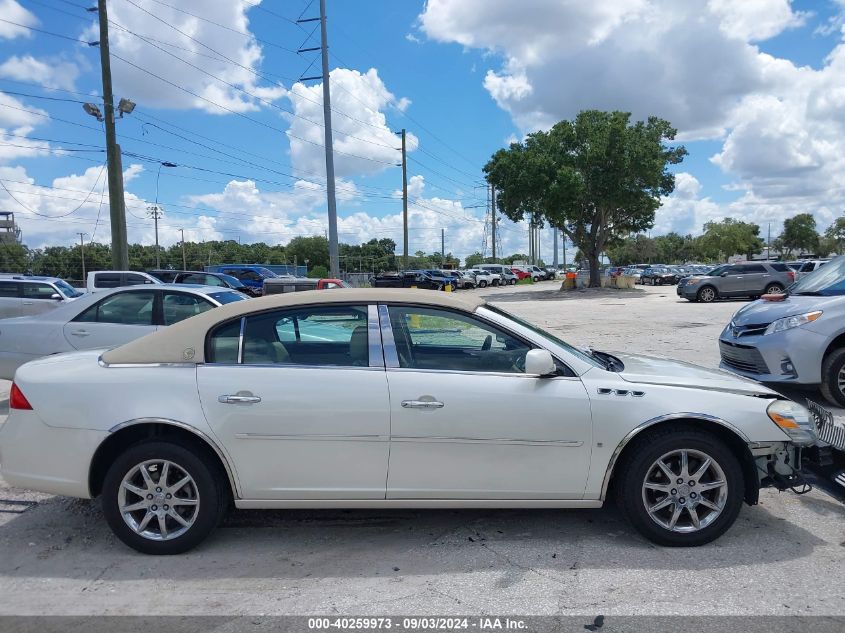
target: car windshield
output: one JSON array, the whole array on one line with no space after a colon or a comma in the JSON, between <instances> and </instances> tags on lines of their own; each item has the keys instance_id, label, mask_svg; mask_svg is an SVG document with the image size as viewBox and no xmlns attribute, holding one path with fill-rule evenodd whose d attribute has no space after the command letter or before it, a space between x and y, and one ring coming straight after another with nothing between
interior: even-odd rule
<instances>
[{"instance_id":1,"label":"car windshield","mask_svg":"<svg viewBox=\"0 0 845 633\"><path fill-rule=\"evenodd\" d=\"M84 293L62 280L57 280L59 281L54 282L54 286L59 289L62 294L69 298L74 298L81 297Z\"/></svg>"},{"instance_id":2,"label":"car windshield","mask_svg":"<svg viewBox=\"0 0 845 633\"><path fill-rule=\"evenodd\" d=\"M239 292L225 291L221 292L209 293L208 296L223 305L237 301L248 300L247 296Z\"/></svg>"},{"instance_id":3,"label":"car windshield","mask_svg":"<svg viewBox=\"0 0 845 633\"><path fill-rule=\"evenodd\" d=\"M502 315L537 334L547 339L556 345L563 348L567 351L581 360L599 368L606 369L605 365L595 358L584 352L578 349L554 335L510 313L493 306L487 304L486 308L494 312Z\"/></svg>"},{"instance_id":4,"label":"car windshield","mask_svg":"<svg viewBox=\"0 0 845 633\"><path fill-rule=\"evenodd\" d=\"M845 296L845 256L840 256L823 266L804 276L790 288L789 295L796 295Z\"/></svg>"}]
</instances>

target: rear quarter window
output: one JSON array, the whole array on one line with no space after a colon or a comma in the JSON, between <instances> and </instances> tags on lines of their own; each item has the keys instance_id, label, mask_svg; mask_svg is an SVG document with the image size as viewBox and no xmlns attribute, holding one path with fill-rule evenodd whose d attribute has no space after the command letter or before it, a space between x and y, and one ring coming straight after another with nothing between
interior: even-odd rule
<instances>
[{"instance_id":1,"label":"rear quarter window","mask_svg":"<svg viewBox=\"0 0 845 633\"><path fill-rule=\"evenodd\" d=\"M791 270L785 263L772 263L770 265L773 270L777 272L787 272Z\"/></svg>"}]
</instances>

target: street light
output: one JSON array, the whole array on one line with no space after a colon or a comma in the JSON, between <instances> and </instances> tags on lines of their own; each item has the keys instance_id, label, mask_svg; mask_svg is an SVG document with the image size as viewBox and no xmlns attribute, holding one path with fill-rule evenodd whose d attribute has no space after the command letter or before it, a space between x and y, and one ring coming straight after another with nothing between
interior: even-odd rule
<instances>
[{"instance_id":1,"label":"street light","mask_svg":"<svg viewBox=\"0 0 845 633\"><path fill-rule=\"evenodd\" d=\"M160 268L159 234L158 233L158 220L164 215L158 203L159 187L160 176L162 167L177 167L177 164L169 161L161 161L157 173L155 202L153 206L148 207L148 215L154 219L155 226L156 268ZM125 100L132 106L127 111L129 114L134 108L134 103L128 101L123 98L120 102L122 106ZM184 246L183 248L183 261L184 259Z\"/></svg>"}]
</instances>

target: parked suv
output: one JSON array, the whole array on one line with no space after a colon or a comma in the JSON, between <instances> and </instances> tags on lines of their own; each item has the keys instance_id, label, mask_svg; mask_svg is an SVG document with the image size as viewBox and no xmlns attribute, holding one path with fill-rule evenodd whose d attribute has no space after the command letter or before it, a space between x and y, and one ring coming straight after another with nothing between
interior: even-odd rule
<instances>
[{"instance_id":1,"label":"parked suv","mask_svg":"<svg viewBox=\"0 0 845 633\"><path fill-rule=\"evenodd\" d=\"M494 276L494 282L498 281L498 283L494 283L491 285L514 285L519 280L509 266L498 264L483 264L478 266L479 269L485 270L493 274ZM498 280L495 279L496 274L498 276Z\"/></svg>"},{"instance_id":2,"label":"parked suv","mask_svg":"<svg viewBox=\"0 0 845 633\"><path fill-rule=\"evenodd\" d=\"M678 282L677 295L690 301L711 302L719 298L742 297L758 298L764 294L780 294L795 281L795 273L783 262L755 262L753 263L729 264L716 267L707 274L683 278Z\"/></svg>"},{"instance_id":3,"label":"parked suv","mask_svg":"<svg viewBox=\"0 0 845 633\"><path fill-rule=\"evenodd\" d=\"M279 276L263 266L255 265L230 264L208 267L208 272L217 272L232 276L241 281L244 285L249 287L260 294L263 288L264 280Z\"/></svg>"},{"instance_id":4,"label":"parked suv","mask_svg":"<svg viewBox=\"0 0 845 633\"><path fill-rule=\"evenodd\" d=\"M129 271L90 271L87 276L87 291L91 293L107 289L128 286L150 284L158 284L162 283L159 279L143 272Z\"/></svg>"},{"instance_id":5,"label":"parked suv","mask_svg":"<svg viewBox=\"0 0 845 633\"><path fill-rule=\"evenodd\" d=\"M443 288L443 279L436 280L429 275L420 271L405 271L403 272L396 272L380 273L371 279L371 285L376 288L408 288L415 287L425 289L439 290Z\"/></svg>"},{"instance_id":6,"label":"parked suv","mask_svg":"<svg viewBox=\"0 0 845 633\"><path fill-rule=\"evenodd\" d=\"M830 260L824 259L819 260L805 260L790 262L788 262L788 266L796 273L796 279L800 279L801 277L822 267L829 263Z\"/></svg>"},{"instance_id":7,"label":"parked suv","mask_svg":"<svg viewBox=\"0 0 845 633\"><path fill-rule=\"evenodd\" d=\"M819 386L824 397L836 406L845 407L845 256L841 256L799 280L781 300L760 300L746 305L735 314L720 336L721 368L763 382Z\"/></svg>"},{"instance_id":8,"label":"parked suv","mask_svg":"<svg viewBox=\"0 0 845 633\"><path fill-rule=\"evenodd\" d=\"M32 316L46 312L84 295L62 279L51 277L20 275L0 275L0 318L8 318L26 316Z\"/></svg>"}]
</instances>

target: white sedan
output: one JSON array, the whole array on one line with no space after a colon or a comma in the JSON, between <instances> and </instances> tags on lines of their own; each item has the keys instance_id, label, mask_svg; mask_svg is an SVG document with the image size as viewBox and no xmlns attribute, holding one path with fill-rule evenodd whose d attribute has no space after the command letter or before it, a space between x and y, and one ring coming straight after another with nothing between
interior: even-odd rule
<instances>
[{"instance_id":1,"label":"white sedan","mask_svg":"<svg viewBox=\"0 0 845 633\"><path fill-rule=\"evenodd\" d=\"M47 355L78 350L110 348L130 341L210 309L231 302L248 298L241 293L217 287L157 284L153 286L139 286L111 289L83 296L41 315L0 320L0 378L11 380L15 372L22 364Z\"/></svg>"},{"instance_id":2,"label":"white sedan","mask_svg":"<svg viewBox=\"0 0 845 633\"><path fill-rule=\"evenodd\" d=\"M290 293L226 305L107 352L87 351L44 358L20 367L10 394L11 413L0 431L0 462L4 479L11 485L81 498L101 496L105 517L118 537L138 551L156 554L182 553L207 538L232 502L238 508L420 508L467 507L598 508L613 493L636 529L654 542L671 546L701 545L719 536L734 523L743 501L754 505L762 486L792 487L801 482L799 449L817 441L807 410L750 380L661 358L579 351L554 336L475 298L415 290L339 289L329 293Z\"/></svg>"}]
</instances>

